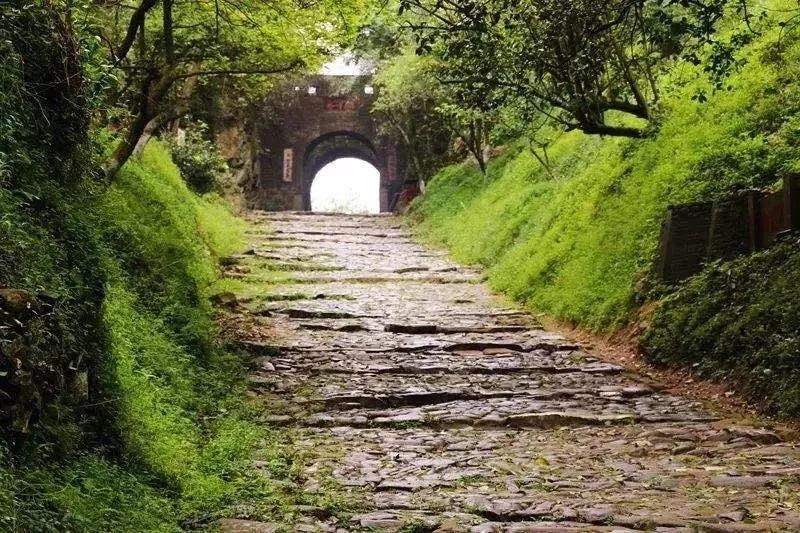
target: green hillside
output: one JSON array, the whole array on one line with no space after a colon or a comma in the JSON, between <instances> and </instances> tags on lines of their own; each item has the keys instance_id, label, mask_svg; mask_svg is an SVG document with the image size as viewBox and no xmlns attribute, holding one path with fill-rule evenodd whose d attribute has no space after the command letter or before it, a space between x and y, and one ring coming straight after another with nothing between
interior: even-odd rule
<instances>
[{"instance_id":1,"label":"green hillside","mask_svg":"<svg viewBox=\"0 0 800 533\"><path fill-rule=\"evenodd\" d=\"M598 331L611 331L627 323L638 304L672 290L661 286L652 274L661 222L670 204L712 199L740 188L775 186L784 173L800 168L800 44L794 35L780 35L776 27L743 50L743 65L730 78L726 87L715 91L693 66L678 63L662 81L663 93L658 130L644 140L605 138L574 132L564 133L547 149L551 165L549 174L522 139L506 147L503 154L491 161L486 178L471 163L445 168L430 181L427 191L410 211L422 237L447 246L458 260L485 266L490 285L537 311ZM713 359L705 368L727 368L731 362L717 358L711 350L683 356L684 360ZM750 397L763 400L764 387L754 387ZM672 336L692 335L692 330L670 329ZM692 97L702 92L708 100ZM685 297L684 305L694 305Z\"/></svg>"}]
</instances>

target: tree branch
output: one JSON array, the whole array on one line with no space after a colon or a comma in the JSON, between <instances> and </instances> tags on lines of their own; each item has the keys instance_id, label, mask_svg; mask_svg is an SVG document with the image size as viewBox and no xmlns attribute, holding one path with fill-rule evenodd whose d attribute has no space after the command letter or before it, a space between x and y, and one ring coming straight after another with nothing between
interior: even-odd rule
<instances>
[{"instance_id":1,"label":"tree branch","mask_svg":"<svg viewBox=\"0 0 800 533\"><path fill-rule=\"evenodd\" d=\"M142 0L142 2L135 10L129 21L125 37L123 38L115 57L112 49L111 53L112 57L112 62L116 64L123 60L127 55L135 40L140 27L143 27L146 14L157 4L158 0Z\"/></svg>"},{"instance_id":2,"label":"tree branch","mask_svg":"<svg viewBox=\"0 0 800 533\"><path fill-rule=\"evenodd\" d=\"M287 72L304 65L302 60L296 60L291 63L284 66L267 69L234 69L206 70L196 71L173 75L174 80L183 79L201 76L229 76L252 75L269 75Z\"/></svg>"},{"instance_id":3,"label":"tree branch","mask_svg":"<svg viewBox=\"0 0 800 533\"><path fill-rule=\"evenodd\" d=\"M169 69L174 69L176 63L175 56L175 50L173 28L173 6L174 0L163 0L163 27L164 53L165 63Z\"/></svg>"},{"instance_id":4,"label":"tree branch","mask_svg":"<svg viewBox=\"0 0 800 533\"><path fill-rule=\"evenodd\" d=\"M634 138L641 138L645 137L645 132L641 129L629 127L611 126L603 124L570 124L567 128L567 130L578 129L589 135L595 134L603 136Z\"/></svg>"},{"instance_id":5,"label":"tree branch","mask_svg":"<svg viewBox=\"0 0 800 533\"><path fill-rule=\"evenodd\" d=\"M602 110L611 110L620 111L644 119L649 119L650 115L648 107L623 101L608 101L602 103L601 106Z\"/></svg>"}]
</instances>

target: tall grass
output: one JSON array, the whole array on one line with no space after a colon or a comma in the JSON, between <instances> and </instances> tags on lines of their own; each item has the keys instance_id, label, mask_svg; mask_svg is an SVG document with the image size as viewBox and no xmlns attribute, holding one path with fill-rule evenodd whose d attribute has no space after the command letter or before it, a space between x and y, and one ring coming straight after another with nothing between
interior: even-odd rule
<instances>
[{"instance_id":1,"label":"tall grass","mask_svg":"<svg viewBox=\"0 0 800 533\"><path fill-rule=\"evenodd\" d=\"M0 478L8 480L0 491L0 522L12 529L52 530L127 531L178 530L179 522L216 512L233 502L242 487L236 482L263 430L247 419L242 402L244 384L242 363L215 342L216 323L207 297L210 286L219 278L219 259L243 246L244 223L233 215L218 196L197 196L188 189L163 145L152 141L140 159L129 162L107 190L98 190L92 200L69 207L75 218L71 223L85 228L95 254L84 259L92 262L104 281L101 312L94 336L99 336L99 364L92 365L95 397L91 401L101 422L100 449L84 436L84 452L64 456L51 466L48 454L18 456L10 453L5 467L0 466ZM45 261L31 267L34 272L59 268ZM27 237L38 243L47 243L29 231Z\"/></svg>"}]
</instances>

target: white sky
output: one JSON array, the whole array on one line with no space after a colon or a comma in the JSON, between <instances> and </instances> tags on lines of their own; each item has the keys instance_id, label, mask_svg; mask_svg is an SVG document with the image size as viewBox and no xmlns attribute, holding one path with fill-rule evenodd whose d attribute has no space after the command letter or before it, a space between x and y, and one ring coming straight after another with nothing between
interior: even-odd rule
<instances>
[{"instance_id":1,"label":"white sky","mask_svg":"<svg viewBox=\"0 0 800 533\"><path fill-rule=\"evenodd\" d=\"M370 70L369 65L364 65L357 62L350 53L343 53L335 58L335 59L322 66L322 75L359 75L367 73Z\"/></svg>"},{"instance_id":2,"label":"white sky","mask_svg":"<svg viewBox=\"0 0 800 533\"><path fill-rule=\"evenodd\" d=\"M311 211L326 212L365 213L380 213L380 175L378 170L370 164L359 159L351 158L340 158L323 167L317 174L311 186Z\"/></svg>"}]
</instances>

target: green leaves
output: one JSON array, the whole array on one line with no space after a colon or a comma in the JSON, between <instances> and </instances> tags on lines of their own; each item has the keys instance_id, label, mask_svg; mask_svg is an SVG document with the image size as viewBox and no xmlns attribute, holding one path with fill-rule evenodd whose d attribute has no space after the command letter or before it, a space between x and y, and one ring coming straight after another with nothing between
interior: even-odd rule
<instances>
[{"instance_id":1,"label":"green leaves","mask_svg":"<svg viewBox=\"0 0 800 533\"><path fill-rule=\"evenodd\" d=\"M719 89L724 87L724 80L740 63L735 54L759 33L756 24L764 21L763 12L750 13L744 0L623 0L597 1L522 0L516 3L505 0L470 1L400 0L401 12L407 19L417 43L417 53L434 55L442 60L439 76L449 83L462 106L486 111L499 109L521 99L538 112L550 115L566 129L580 129L587 133L638 137L647 133L647 127L624 126L612 118L610 112L623 113L649 121L659 100L658 79L677 59L703 64L705 73ZM716 31L726 15L737 28L724 36Z\"/></svg>"},{"instance_id":2,"label":"green leaves","mask_svg":"<svg viewBox=\"0 0 800 533\"><path fill-rule=\"evenodd\" d=\"M219 177L227 170L227 164L217 148L209 138L208 126L201 122L194 122L182 131L183 135L171 135L167 140L173 160L180 170L181 175L191 190L199 194L211 192L217 189Z\"/></svg>"}]
</instances>

